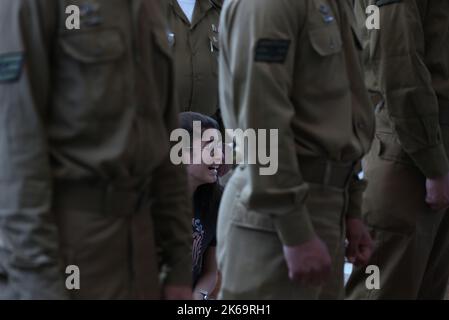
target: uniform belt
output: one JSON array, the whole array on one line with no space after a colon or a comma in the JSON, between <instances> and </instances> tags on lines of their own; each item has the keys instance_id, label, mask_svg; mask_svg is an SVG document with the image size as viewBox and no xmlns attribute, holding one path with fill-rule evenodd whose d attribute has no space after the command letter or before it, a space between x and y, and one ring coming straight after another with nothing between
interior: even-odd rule
<instances>
[{"instance_id":1,"label":"uniform belt","mask_svg":"<svg viewBox=\"0 0 449 320\"><path fill-rule=\"evenodd\" d=\"M117 185L110 183L93 184L85 182L65 181L55 181L53 188L54 192L53 203L54 210L63 209L91 212L97 212L100 214L120 217L132 215L138 211L143 204L146 198L142 188L117 186Z\"/></svg>"},{"instance_id":2,"label":"uniform belt","mask_svg":"<svg viewBox=\"0 0 449 320\"><path fill-rule=\"evenodd\" d=\"M355 162L346 163L340 162L336 162L324 159L304 157L298 157L298 161L303 178L306 182L328 186L334 187L342 189L346 188L354 172Z\"/></svg>"}]
</instances>

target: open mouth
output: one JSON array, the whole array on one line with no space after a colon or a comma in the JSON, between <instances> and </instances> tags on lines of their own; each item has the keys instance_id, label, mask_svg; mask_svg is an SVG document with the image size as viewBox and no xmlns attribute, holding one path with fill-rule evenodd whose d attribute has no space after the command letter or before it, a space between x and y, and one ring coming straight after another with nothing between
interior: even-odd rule
<instances>
[{"instance_id":1,"label":"open mouth","mask_svg":"<svg viewBox=\"0 0 449 320\"><path fill-rule=\"evenodd\" d=\"M217 165L212 165L214 166L210 166L208 167L209 171L215 175L219 174L218 173L219 166Z\"/></svg>"}]
</instances>

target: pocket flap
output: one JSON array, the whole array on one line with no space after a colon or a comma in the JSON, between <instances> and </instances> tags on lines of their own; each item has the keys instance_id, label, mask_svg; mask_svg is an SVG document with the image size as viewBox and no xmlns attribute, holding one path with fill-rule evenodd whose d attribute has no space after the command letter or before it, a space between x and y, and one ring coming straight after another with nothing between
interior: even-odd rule
<instances>
[{"instance_id":1,"label":"pocket flap","mask_svg":"<svg viewBox=\"0 0 449 320\"><path fill-rule=\"evenodd\" d=\"M125 45L119 30L108 29L110 30L99 30L69 34L64 35L61 42L61 45L64 52L73 58L84 63L93 63L113 61L121 57L125 51Z\"/></svg>"}]
</instances>

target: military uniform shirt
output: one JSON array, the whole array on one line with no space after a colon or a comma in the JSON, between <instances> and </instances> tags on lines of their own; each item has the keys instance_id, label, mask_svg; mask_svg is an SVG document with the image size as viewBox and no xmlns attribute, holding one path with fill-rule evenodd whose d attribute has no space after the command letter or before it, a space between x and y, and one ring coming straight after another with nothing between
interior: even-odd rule
<instances>
[{"instance_id":1,"label":"military uniform shirt","mask_svg":"<svg viewBox=\"0 0 449 320\"><path fill-rule=\"evenodd\" d=\"M181 111L192 111L201 113L210 116L215 114L218 108L218 56L219 52L218 39L219 16L221 7L221 1L201 0L197 0L191 23L187 18L176 0L169 0L170 7L169 12L171 30L169 31L171 44L174 52L176 79L176 92Z\"/></svg>"},{"instance_id":2,"label":"military uniform shirt","mask_svg":"<svg viewBox=\"0 0 449 320\"><path fill-rule=\"evenodd\" d=\"M297 157L312 157L332 160L338 162L357 162L369 151L374 132L374 117L363 80L359 34L352 8L352 1L298 0L232 0L225 3L222 14L220 38L220 97L223 118L227 128L255 129L279 129L279 170L274 176L263 176L259 174L259 166L249 165L249 183L240 197L248 208L247 216L242 223L264 225L273 222L281 240L288 245L295 245L310 239L313 233L308 210L304 204L308 188L302 177Z\"/></svg>"}]
</instances>

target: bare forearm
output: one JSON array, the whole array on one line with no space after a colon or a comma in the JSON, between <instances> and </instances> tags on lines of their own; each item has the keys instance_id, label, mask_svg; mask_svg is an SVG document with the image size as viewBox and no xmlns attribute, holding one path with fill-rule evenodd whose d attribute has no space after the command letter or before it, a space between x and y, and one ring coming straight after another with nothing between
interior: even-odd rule
<instances>
[{"instance_id":1,"label":"bare forearm","mask_svg":"<svg viewBox=\"0 0 449 320\"><path fill-rule=\"evenodd\" d=\"M218 275L216 270L214 271L210 271L203 274L199 280L194 290L194 299L197 300L203 300L203 295L199 292L204 291L209 293L209 294L213 292L217 283Z\"/></svg>"}]
</instances>

